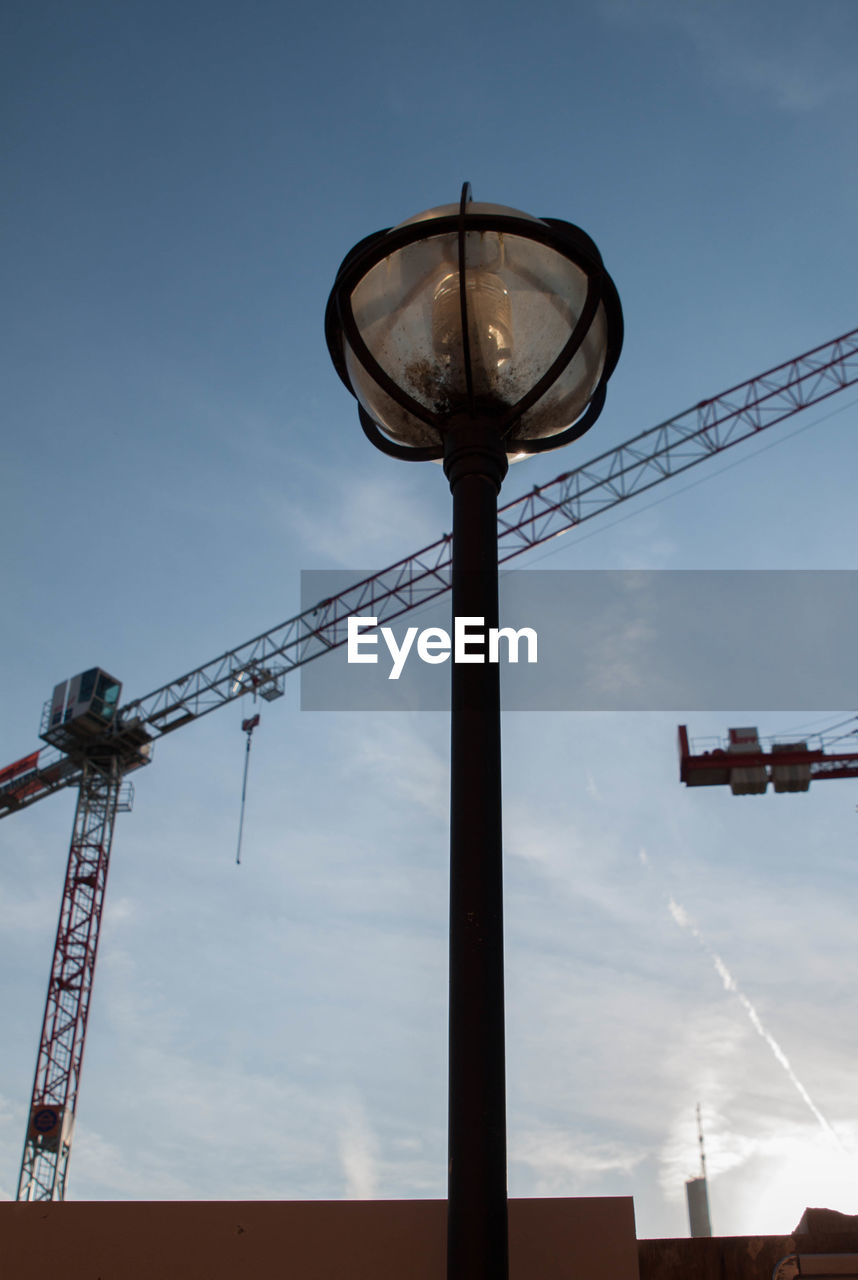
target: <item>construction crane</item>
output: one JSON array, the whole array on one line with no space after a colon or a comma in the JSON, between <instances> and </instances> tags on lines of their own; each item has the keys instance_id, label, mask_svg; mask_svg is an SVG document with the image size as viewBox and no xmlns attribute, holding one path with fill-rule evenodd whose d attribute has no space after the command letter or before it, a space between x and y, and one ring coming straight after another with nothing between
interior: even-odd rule
<instances>
[{"instance_id":1,"label":"construction crane","mask_svg":"<svg viewBox=\"0 0 858 1280\"><path fill-rule=\"evenodd\" d=\"M813 746L805 739L771 743L770 750L764 750L756 727L729 728L727 739L711 749L696 753L691 750L687 728L679 725L680 780L689 786L729 785L733 795L765 794L770 782L776 793L808 791L812 780L858 777L858 751L827 750L824 738L818 735L818 745Z\"/></svg>"},{"instance_id":2,"label":"construction crane","mask_svg":"<svg viewBox=\"0 0 858 1280\"><path fill-rule=\"evenodd\" d=\"M287 674L347 642L347 617L358 613L375 615L380 626L450 589L451 547L449 534L429 546L134 701L120 705L121 683L97 667L58 685L45 707L39 734L44 745L0 771L0 818L16 812L66 787L77 786L78 794L17 1193L17 1200L64 1200L89 1009L116 814L131 809L133 790L126 776L149 763L154 741L251 692L270 702L282 696ZM858 383L858 328L709 399L505 505L498 513L499 562L503 563L774 426Z\"/></svg>"}]
</instances>

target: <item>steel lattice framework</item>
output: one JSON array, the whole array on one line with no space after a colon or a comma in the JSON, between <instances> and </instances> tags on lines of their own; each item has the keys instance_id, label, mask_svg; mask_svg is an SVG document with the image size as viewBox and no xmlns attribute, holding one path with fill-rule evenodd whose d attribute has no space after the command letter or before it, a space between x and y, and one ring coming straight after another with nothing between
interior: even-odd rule
<instances>
[{"instance_id":1,"label":"steel lattice framework","mask_svg":"<svg viewBox=\"0 0 858 1280\"><path fill-rule=\"evenodd\" d=\"M90 1002L116 811L131 808L131 784L123 783L116 758L105 771L88 761L83 767L37 1061L29 1124L17 1194L17 1200L61 1200L65 1198L67 1173Z\"/></svg>"},{"instance_id":2,"label":"steel lattice framework","mask_svg":"<svg viewBox=\"0 0 858 1280\"><path fill-rule=\"evenodd\" d=\"M63 1199L115 813L131 805L120 785L121 776L147 762L150 742L252 691L270 700L280 695L285 675L346 642L348 616L360 613L387 622L450 590L451 540L447 534L429 546L121 708L111 729L71 757L54 748L40 748L0 771L0 818L69 785L80 787L38 1059L18 1199ZM858 328L699 404L502 507L498 515L498 560L503 563L699 464L858 383L858 333Z\"/></svg>"}]
</instances>

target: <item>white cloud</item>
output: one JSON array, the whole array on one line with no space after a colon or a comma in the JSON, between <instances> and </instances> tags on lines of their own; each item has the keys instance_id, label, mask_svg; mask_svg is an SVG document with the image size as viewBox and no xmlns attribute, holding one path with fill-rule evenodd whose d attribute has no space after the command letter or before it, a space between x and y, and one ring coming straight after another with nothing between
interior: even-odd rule
<instances>
[{"instance_id":1,"label":"white cloud","mask_svg":"<svg viewBox=\"0 0 858 1280\"><path fill-rule=\"evenodd\" d=\"M337 1162L332 1150L341 1109L330 1090L307 1088L290 1079L287 1073L261 1072L232 1064L208 1063L177 1051L174 1046L140 1045L135 1058L137 1076L126 1078L126 1098L110 1098L110 1105L100 1111L102 1125L110 1124L115 1137L109 1141L88 1124L86 1098L76 1127L72 1192L75 1198L194 1199L291 1197L313 1199L330 1180ZM140 1126L159 1136L139 1142Z\"/></svg>"},{"instance_id":2,"label":"white cloud","mask_svg":"<svg viewBox=\"0 0 858 1280\"><path fill-rule=\"evenodd\" d=\"M699 1060L689 1064L683 1099L676 1101L659 1154L659 1183L666 1198L675 1202L682 1199L685 1180L700 1174L700 1155L696 1121L696 1105L691 1095L696 1091L705 1099L701 1105L707 1170L710 1182L741 1166L760 1151L759 1135L737 1131L735 1118L729 1121L727 1113L732 1112L733 1088L728 1079L730 1073L723 1061L717 1065Z\"/></svg>"},{"instance_id":3,"label":"white cloud","mask_svg":"<svg viewBox=\"0 0 858 1280\"><path fill-rule=\"evenodd\" d=\"M58 908L59 890L55 884L50 892L36 893L33 888L27 889L7 884L0 887L0 932L6 942L15 937L37 937L44 934L47 920L55 921Z\"/></svg>"},{"instance_id":4,"label":"white cloud","mask_svg":"<svg viewBox=\"0 0 858 1280\"><path fill-rule=\"evenodd\" d=\"M395 789L406 801L413 802L426 812L444 820L449 811L449 760L438 752L420 729L419 716L417 729L388 714L385 718L383 732L374 733L369 729L360 735L354 768L370 777L372 785Z\"/></svg>"},{"instance_id":5,"label":"white cloud","mask_svg":"<svg viewBox=\"0 0 858 1280\"><path fill-rule=\"evenodd\" d=\"M136 904L130 897L125 896L115 899L108 899L105 904L104 915L104 922L117 923L128 920L135 914Z\"/></svg>"},{"instance_id":6,"label":"white cloud","mask_svg":"<svg viewBox=\"0 0 858 1280\"><path fill-rule=\"evenodd\" d=\"M403 556L402 530L408 530L408 545L418 547L432 543L440 536L438 508L432 501L420 496L414 483L403 478L402 468L387 470L368 465L362 475L319 471L318 483L324 486L324 519L319 519L319 505L312 491L306 496L293 495L279 510L278 519L301 538L306 553L325 557L335 565L360 570L381 568ZM441 484L439 490L443 496L445 487Z\"/></svg>"},{"instance_id":7,"label":"white cloud","mask_svg":"<svg viewBox=\"0 0 858 1280\"><path fill-rule=\"evenodd\" d=\"M623 1143L595 1140L587 1135L544 1128L538 1128L518 1134L510 1145L509 1164L524 1166L529 1172L533 1189L529 1194L551 1196L579 1194L595 1176L613 1173L628 1175L646 1158L646 1150Z\"/></svg>"},{"instance_id":8,"label":"white cloud","mask_svg":"<svg viewBox=\"0 0 858 1280\"><path fill-rule=\"evenodd\" d=\"M759 1160L750 1161L744 1172L742 1192L750 1200L735 1209L740 1231L751 1231L749 1204L754 1205L753 1222L761 1224L752 1229L759 1232L774 1233L794 1230L805 1208L820 1205L851 1214L858 1212L858 1164L855 1154L855 1125L848 1136L850 1151L834 1150L819 1130L809 1125L780 1125L759 1143Z\"/></svg>"},{"instance_id":9,"label":"white cloud","mask_svg":"<svg viewBox=\"0 0 858 1280\"><path fill-rule=\"evenodd\" d=\"M339 1133L338 1142L340 1160L346 1183L345 1195L346 1199L374 1199L377 1194L377 1173L378 1143L370 1127L364 1107L356 1100L347 1103L345 1122Z\"/></svg>"},{"instance_id":10,"label":"white cloud","mask_svg":"<svg viewBox=\"0 0 858 1280\"><path fill-rule=\"evenodd\" d=\"M69 1198L180 1200L197 1198L193 1183L175 1173L167 1162L159 1160L151 1151L140 1152L133 1144L129 1148L110 1141L83 1124L76 1124L73 1157L70 1162L67 1189ZM98 1189L94 1196L81 1197L78 1192L82 1185L85 1189L88 1183Z\"/></svg>"}]
</instances>

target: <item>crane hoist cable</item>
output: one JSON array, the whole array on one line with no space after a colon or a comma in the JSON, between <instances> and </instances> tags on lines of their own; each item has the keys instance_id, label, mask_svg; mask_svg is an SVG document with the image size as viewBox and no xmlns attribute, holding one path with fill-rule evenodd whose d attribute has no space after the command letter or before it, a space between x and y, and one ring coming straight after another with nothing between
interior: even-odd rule
<instances>
[{"instance_id":1,"label":"crane hoist cable","mask_svg":"<svg viewBox=\"0 0 858 1280\"><path fill-rule=\"evenodd\" d=\"M243 720L241 726L246 735L246 745L241 800L240 817L236 857L236 864L240 866L240 858L245 810L248 770L253 730L260 724L260 717L257 712L253 717Z\"/></svg>"}]
</instances>

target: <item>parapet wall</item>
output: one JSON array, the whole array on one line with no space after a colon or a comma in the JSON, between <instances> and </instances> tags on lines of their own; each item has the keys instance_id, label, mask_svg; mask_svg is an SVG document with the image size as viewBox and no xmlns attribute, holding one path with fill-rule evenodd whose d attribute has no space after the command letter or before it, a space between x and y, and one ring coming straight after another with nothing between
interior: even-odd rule
<instances>
[{"instance_id":1,"label":"parapet wall","mask_svg":"<svg viewBox=\"0 0 858 1280\"><path fill-rule=\"evenodd\" d=\"M0 1275L11 1280L41 1280L59 1274L66 1280L252 1280L267 1276L301 1280L445 1280L446 1201L406 1201L278 1202L130 1202L0 1203ZM638 1258L632 1198L510 1200L510 1280L638 1280Z\"/></svg>"}]
</instances>

